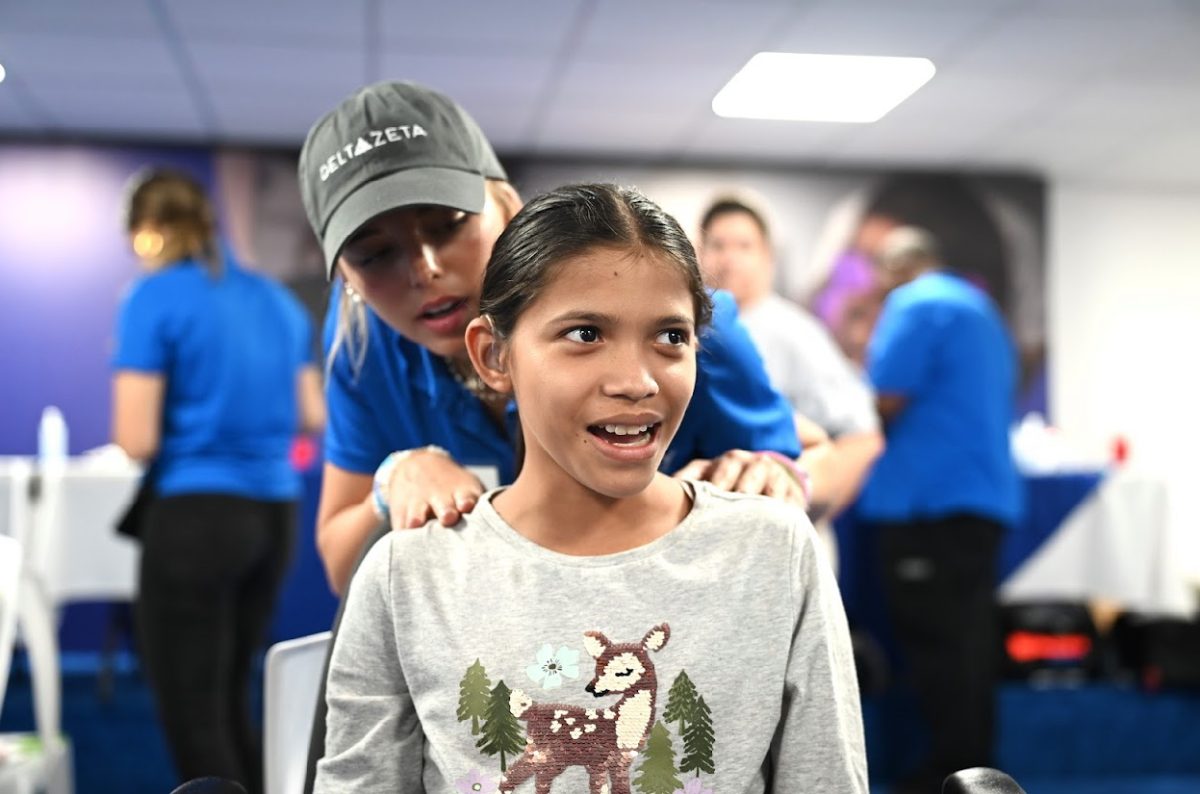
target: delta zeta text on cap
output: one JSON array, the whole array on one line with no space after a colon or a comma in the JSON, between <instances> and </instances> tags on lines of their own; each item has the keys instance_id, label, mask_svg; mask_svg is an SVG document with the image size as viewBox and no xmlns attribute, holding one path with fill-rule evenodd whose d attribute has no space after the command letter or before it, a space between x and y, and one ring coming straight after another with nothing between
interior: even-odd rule
<instances>
[{"instance_id":1,"label":"delta zeta text on cap","mask_svg":"<svg viewBox=\"0 0 1200 794\"><path fill-rule=\"evenodd\" d=\"M301 151L298 170L302 200L310 224L321 243L330 276L344 242L367 221L383 212L405 206L436 205L477 213L484 208L486 179L508 179L488 141L472 117L449 97L419 84L403 81L384 81L360 89L312 125Z\"/></svg>"}]
</instances>

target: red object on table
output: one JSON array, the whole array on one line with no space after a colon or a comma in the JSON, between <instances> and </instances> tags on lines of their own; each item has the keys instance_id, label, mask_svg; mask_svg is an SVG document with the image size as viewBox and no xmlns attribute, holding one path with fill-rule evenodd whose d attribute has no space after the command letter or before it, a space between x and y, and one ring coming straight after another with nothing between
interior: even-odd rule
<instances>
[{"instance_id":1,"label":"red object on table","mask_svg":"<svg viewBox=\"0 0 1200 794\"><path fill-rule=\"evenodd\" d=\"M1120 464L1126 462L1129 454L1129 445L1127 439L1122 435L1118 435L1113 438L1112 450L1113 462Z\"/></svg>"}]
</instances>

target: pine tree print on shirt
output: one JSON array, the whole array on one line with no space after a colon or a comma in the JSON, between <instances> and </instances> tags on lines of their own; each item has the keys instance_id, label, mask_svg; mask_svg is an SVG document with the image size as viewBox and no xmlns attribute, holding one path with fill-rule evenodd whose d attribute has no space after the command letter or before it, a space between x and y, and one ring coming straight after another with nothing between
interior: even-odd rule
<instances>
[{"instance_id":1,"label":"pine tree print on shirt","mask_svg":"<svg viewBox=\"0 0 1200 794\"><path fill-rule=\"evenodd\" d=\"M487 707L491 697L491 685L484 668L477 658L474 663L467 670L460 684L460 695L457 716L459 723L468 719L472 719L471 735L478 735L480 731L480 719L486 719L487 713Z\"/></svg>"},{"instance_id":2,"label":"pine tree print on shirt","mask_svg":"<svg viewBox=\"0 0 1200 794\"><path fill-rule=\"evenodd\" d=\"M657 722L651 730L642 762L634 784L641 794L672 794L682 786L677 776L674 760L675 754L670 734L662 722Z\"/></svg>"},{"instance_id":3,"label":"pine tree print on shirt","mask_svg":"<svg viewBox=\"0 0 1200 794\"><path fill-rule=\"evenodd\" d=\"M502 679L491 692L487 709L486 720L482 728L483 737L475 744L481 751L490 756L499 754L501 771L507 771L507 755L515 755L521 751L525 744L520 727L510 708L512 693Z\"/></svg>"},{"instance_id":4,"label":"pine tree print on shirt","mask_svg":"<svg viewBox=\"0 0 1200 794\"><path fill-rule=\"evenodd\" d=\"M702 696L696 701L691 714L691 720L685 729L681 729L681 734L684 744L685 753L680 762L680 773L695 771L698 776L701 771L711 774L715 771L713 755L714 736L710 710Z\"/></svg>"}]
</instances>

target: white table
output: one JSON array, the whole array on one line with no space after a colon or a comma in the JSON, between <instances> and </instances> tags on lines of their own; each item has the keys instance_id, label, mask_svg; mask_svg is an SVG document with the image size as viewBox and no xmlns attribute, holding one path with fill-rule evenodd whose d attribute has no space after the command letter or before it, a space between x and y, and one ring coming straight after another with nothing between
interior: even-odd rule
<instances>
[{"instance_id":1,"label":"white table","mask_svg":"<svg viewBox=\"0 0 1200 794\"><path fill-rule=\"evenodd\" d=\"M17 605L19 630L29 656L34 694L35 721L43 747L54 753L65 746L61 738L61 684L57 635L59 609L65 603L80 600L126 600L135 595L139 547L134 541L116 536L114 525L132 499L140 479L140 469L131 463L98 456L74 458L40 468L32 458L0 458L0 533L15 537L23 546L24 562Z\"/></svg>"},{"instance_id":2,"label":"white table","mask_svg":"<svg viewBox=\"0 0 1200 794\"><path fill-rule=\"evenodd\" d=\"M1002 583L999 594L1002 602L1049 600L1087 601L1101 599L1138 612L1169 615L1189 615L1194 608L1194 595L1181 565L1173 534L1167 483L1161 478L1135 470L1117 469L1104 478L1095 491L1070 513L1050 538Z\"/></svg>"}]
</instances>

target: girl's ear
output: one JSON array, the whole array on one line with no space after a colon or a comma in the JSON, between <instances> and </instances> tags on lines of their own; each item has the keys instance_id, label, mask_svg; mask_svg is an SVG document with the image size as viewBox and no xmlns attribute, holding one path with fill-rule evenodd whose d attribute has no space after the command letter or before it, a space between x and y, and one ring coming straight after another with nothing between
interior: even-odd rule
<instances>
[{"instance_id":1,"label":"girl's ear","mask_svg":"<svg viewBox=\"0 0 1200 794\"><path fill-rule=\"evenodd\" d=\"M511 393L512 389L511 379L507 372L504 359L503 341L496 335L490 319L481 315L470 322L465 332L466 345L473 366L480 377L491 389L503 394Z\"/></svg>"}]
</instances>

